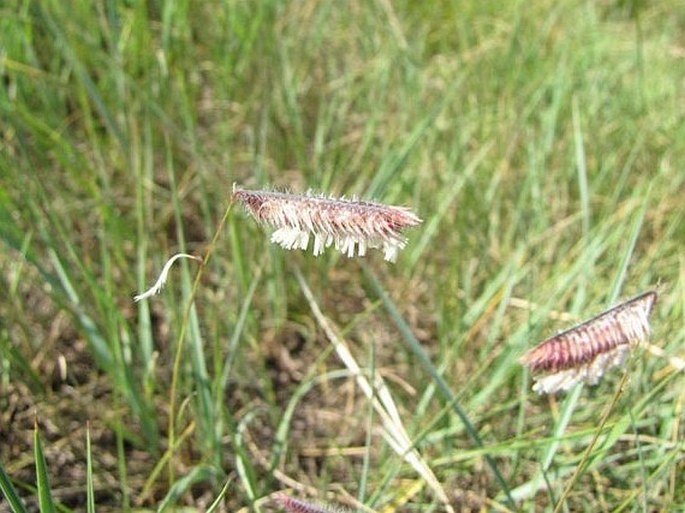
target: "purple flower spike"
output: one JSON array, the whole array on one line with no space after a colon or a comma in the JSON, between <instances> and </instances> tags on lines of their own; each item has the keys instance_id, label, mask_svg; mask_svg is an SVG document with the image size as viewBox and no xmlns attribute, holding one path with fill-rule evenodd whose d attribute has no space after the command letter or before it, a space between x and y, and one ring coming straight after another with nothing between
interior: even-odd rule
<instances>
[{"instance_id":1,"label":"purple flower spike","mask_svg":"<svg viewBox=\"0 0 685 513\"><path fill-rule=\"evenodd\" d=\"M536 382L533 389L539 393L554 393L560 390L566 391L578 383L584 382L596 385L607 370L624 364L632 348L648 337L650 332L649 317L657 298L657 292L650 291L625 302L575 327L551 337L531 350L520 359L521 363L529 367L535 375Z\"/></svg>"}]
</instances>

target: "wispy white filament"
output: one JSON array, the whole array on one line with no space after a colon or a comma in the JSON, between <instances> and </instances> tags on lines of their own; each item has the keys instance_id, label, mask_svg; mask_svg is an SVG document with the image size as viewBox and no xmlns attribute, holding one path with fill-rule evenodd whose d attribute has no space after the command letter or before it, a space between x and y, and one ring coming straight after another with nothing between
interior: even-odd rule
<instances>
[{"instance_id":1,"label":"wispy white filament","mask_svg":"<svg viewBox=\"0 0 685 513\"><path fill-rule=\"evenodd\" d=\"M203 262L200 257L183 253L178 253L171 257L164 266L157 280L153 286L144 292L133 297L135 303L159 293L166 282L168 277L168 274L175 261L181 258L186 258Z\"/></svg>"}]
</instances>

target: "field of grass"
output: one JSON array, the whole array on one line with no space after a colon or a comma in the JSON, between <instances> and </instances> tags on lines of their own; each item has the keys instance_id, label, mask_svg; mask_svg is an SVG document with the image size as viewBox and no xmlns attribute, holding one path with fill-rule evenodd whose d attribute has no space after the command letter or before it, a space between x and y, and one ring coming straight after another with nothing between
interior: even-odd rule
<instances>
[{"instance_id":1,"label":"field of grass","mask_svg":"<svg viewBox=\"0 0 685 513\"><path fill-rule=\"evenodd\" d=\"M366 512L513 511L682 511L685 507L685 379L676 359L685 357L685 10L682 0L586 0L523 2L438 1L88 2L6 0L0 6L0 500L0 511L157 511L284 511L274 500L278 493ZM376 251L351 260L330 249L321 257L269 244L269 233L230 201L233 183L251 189L312 191L408 206L423 219L394 265ZM600 383L545 397L531 391L532 376L517 360L537 342L651 288L659 290L649 343L663 351L636 349L623 369L613 369ZM153 284L167 257L181 251L205 257L205 263L179 261L161 294L134 304L132 296Z\"/></svg>"}]
</instances>

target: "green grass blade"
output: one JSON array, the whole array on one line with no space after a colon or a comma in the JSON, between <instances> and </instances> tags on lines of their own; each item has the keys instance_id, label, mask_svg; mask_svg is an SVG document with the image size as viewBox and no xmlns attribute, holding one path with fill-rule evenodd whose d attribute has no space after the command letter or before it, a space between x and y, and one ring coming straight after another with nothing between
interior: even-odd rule
<instances>
[{"instance_id":1,"label":"green grass blade","mask_svg":"<svg viewBox=\"0 0 685 513\"><path fill-rule=\"evenodd\" d=\"M259 487L258 474L253 464L249 450L246 445L244 432L249 424L258 413L253 411L243 417L236 430L233 439L233 445L235 453L235 465L237 474L249 501L253 503L256 501L259 494Z\"/></svg>"},{"instance_id":2,"label":"green grass blade","mask_svg":"<svg viewBox=\"0 0 685 513\"><path fill-rule=\"evenodd\" d=\"M86 434L86 501L87 513L95 513L95 499L93 477L92 452L90 428L90 423L87 423Z\"/></svg>"},{"instance_id":3,"label":"green grass blade","mask_svg":"<svg viewBox=\"0 0 685 513\"><path fill-rule=\"evenodd\" d=\"M581 209L582 215L582 226L583 234L586 238L590 231L591 212L590 211L590 196L588 182L588 174L584 143L579 110L576 97L574 98L572 106L572 115L575 153Z\"/></svg>"},{"instance_id":4,"label":"green grass blade","mask_svg":"<svg viewBox=\"0 0 685 513\"><path fill-rule=\"evenodd\" d=\"M226 494L232 481L232 477L229 477L226 481L221 491L215 500L210 506L207 510L207 513L213 513L219 510Z\"/></svg>"},{"instance_id":5,"label":"green grass blade","mask_svg":"<svg viewBox=\"0 0 685 513\"><path fill-rule=\"evenodd\" d=\"M611 294L609 297L609 305L617 301L628 272L628 268L633 257L640 233L642 229L647 208L650 204L651 184L647 191L641 208L633 224L624 255L620 262L619 268L613 283Z\"/></svg>"},{"instance_id":6,"label":"green grass blade","mask_svg":"<svg viewBox=\"0 0 685 513\"><path fill-rule=\"evenodd\" d=\"M43 513L56 513L55 503L53 502L48 475L48 471L37 423L34 423L34 453L36 472L37 488L40 510Z\"/></svg>"},{"instance_id":7,"label":"green grass blade","mask_svg":"<svg viewBox=\"0 0 685 513\"><path fill-rule=\"evenodd\" d=\"M195 484L212 481L218 475L215 468L205 465L199 465L192 468L188 474L178 480L173 484L164 498L158 507L156 512L160 513L175 505L185 492L186 492Z\"/></svg>"},{"instance_id":8,"label":"green grass blade","mask_svg":"<svg viewBox=\"0 0 685 513\"><path fill-rule=\"evenodd\" d=\"M12 483L1 464L0 465L0 489L9 505L11 513L29 513L23 502L18 495Z\"/></svg>"}]
</instances>

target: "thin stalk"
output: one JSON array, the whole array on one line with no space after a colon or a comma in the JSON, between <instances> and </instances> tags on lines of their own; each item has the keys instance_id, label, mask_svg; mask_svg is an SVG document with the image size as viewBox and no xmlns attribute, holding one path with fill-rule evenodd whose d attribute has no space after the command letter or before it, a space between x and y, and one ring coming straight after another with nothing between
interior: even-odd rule
<instances>
[{"instance_id":1,"label":"thin stalk","mask_svg":"<svg viewBox=\"0 0 685 513\"><path fill-rule=\"evenodd\" d=\"M231 200L216 230L201 264L197 272L185 310L177 342L177 347L173 367L169 401L169 411L168 444L170 448L174 448L175 430L176 398L186 332L191 312L202 275L209 262L216 244L231 211L233 204ZM168 468L169 472L169 480L170 486L174 484L173 458L173 452L169 458L170 464Z\"/></svg>"}]
</instances>

